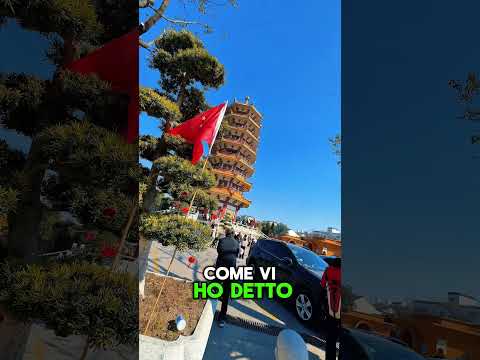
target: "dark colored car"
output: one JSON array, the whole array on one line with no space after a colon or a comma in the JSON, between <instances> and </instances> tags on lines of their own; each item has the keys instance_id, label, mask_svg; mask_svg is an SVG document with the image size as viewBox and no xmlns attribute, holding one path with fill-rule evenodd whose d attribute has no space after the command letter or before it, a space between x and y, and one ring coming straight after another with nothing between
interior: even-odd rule
<instances>
[{"instance_id":1,"label":"dark colored car","mask_svg":"<svg viewBox=\"0 0 480 360\"><path fill-rule=\"evenodd\" d=\"M258 267L276 267L276 282L287 282L291 284L293 288L293 295L291 299L295 307L295 312L300 321L307 323L317 323L325 318L326 295L321 286L321 280L323 273L328 266L318 255L307 249L280 241L269 239L264 239L258 241L251 251L247 259L247 266L252 266L256 269L255 274L259 274Z\"/></svg>"},{"instance_id":2,"label":"dark colored car","mask_svg":"<svg viewBox=\"0 0 480 360\"><path fill-rule=\"evenodd\" d=\"M340 340L340 349L339 360L425 360L425 358L397 341L377 335L366 331L355 329L345 329L342 334Z\"/></svg>"}]
</instances>

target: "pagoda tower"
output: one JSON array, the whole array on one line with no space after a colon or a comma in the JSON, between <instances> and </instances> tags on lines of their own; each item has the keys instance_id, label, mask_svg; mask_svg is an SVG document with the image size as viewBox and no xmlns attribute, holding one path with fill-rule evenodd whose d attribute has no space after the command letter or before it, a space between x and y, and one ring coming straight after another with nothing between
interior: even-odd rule
<instances>
[{"instance_id":1,"label":"pagoda tower","mask_svg":"<svg viewBox=\"0 0 480 360\"><path fill-rule=\"evenodd\" d=\"M226 112L220 129L214 144L212 148L212 152L209 159L215 175L217 179L217 185L209 191L217 197L220 204L220 208L224 215L228 213L235 219L239 210L250 206L251 202L244 197L244 193L249 191L253 186L248 180L253 174L255 170L254 165L256 159L262 116L250 102L248 96L243 104L236 100L229 106Z\"/></svg>"}]
</instances>

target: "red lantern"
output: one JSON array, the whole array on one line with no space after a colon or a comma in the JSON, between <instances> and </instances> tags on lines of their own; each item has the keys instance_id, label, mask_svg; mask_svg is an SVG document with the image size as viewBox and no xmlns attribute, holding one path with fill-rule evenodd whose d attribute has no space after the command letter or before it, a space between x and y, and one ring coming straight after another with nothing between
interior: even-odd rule
<instances>
[{"instance_id":1,"label":"red lantern","mask_svg":"<svg viewBox=\"0 0 480 360\"><path fill-rule=\"evenodd\" d=\"M104 246L106 247L103 247L101 252L101 256L105 258L110 258L115 256L117 252L115 248L108 246Z\"/></svg>"},{"instance_id":2,"label":"red lantern","mask_svg":"<svg viewBox=\"0 0 480 360\"><path fill-rule=\"evenodd\" d=\"M185 214L188 214L189 210L189 208L185 207L180 210Z\"/></svg>"},{"instance_id":3,"label":"red lantern","mask_svg":"<svg viewBox=\"0 0 480 360\"><path fill-rule=\"evenodd\" d=\"M84 236L84 240L87 241L91 241L95 240L96 236L96 234L94 232L88 231L86 232L85 232Z\"/></svg>"},{"instance_id":4,"label":"red lantern","mask_svg":"<svg viewBox=\"0 0 480 360\"><path fill-rule=\"evenodd\" d=\"M188 259L187 258L189 264L191 265L195 263L196 262L196 258L193 256L189 256Z\"/></svg>"},{"instance_id":5,"label":"red lantern","mask_svg":"<svg viewBox=\"0 0 480 360\"><path fill-rule=\"evenodd\" d=\"M116 215L117 211L115 208L107 208L103 210L103 215L111 219Z\"/></svg>"}]
</instances>

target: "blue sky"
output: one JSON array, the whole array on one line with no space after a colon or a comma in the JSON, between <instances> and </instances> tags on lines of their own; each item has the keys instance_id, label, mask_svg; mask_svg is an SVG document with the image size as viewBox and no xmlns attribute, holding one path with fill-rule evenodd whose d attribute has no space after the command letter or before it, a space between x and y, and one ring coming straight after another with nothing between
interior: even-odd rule
<instances>
[{"instance_id":1,"label":"blue sky","mask_svg":"<svg viewBox=\"0 0 480 360\"><path fill-rule=\"evenodd\" d=\"M456 3L431 0L420 1L388 2L375 0L368 2L349 2L343 6L344 17L342 36L342 72L344 84L342 91L343 141L342 217L344 249L343 254L342 280L360 294L391 298L409 298L446 299L448 291L464 292L480 298L479 275L479 241L480 165L474 157L479 151L471 142L471 135L480 133L480 125L456 118L463 112L463 106L457 102L456 93L447 85L450 79L464 80L470 71L479 74L480 47L471 45L477 42L479 2L463 2L461 7Z\"/></svg>"},{"instance_id":2,"label":"blue sky","mask_svg":"<svg viewBox=\"0 0 480 360\"><path fill-rule=\"evenodd\" d=\"M207 23L214 28L213 34L203 34L200 27L190 28L204 41L206 48L226 66L226 83L221 89L207 92L207 98L211 106L235 98L243 101L247 95L264 116L255 174L251 179L254 188L245 195L253 204L241 212L263 219L273 219L284 222L295 230L321 229L330 226L340 227L340 171L327 139L340 131L340 1L316 1L290 2L288 6L281 6L275 1L251 1L239 0L239 7L217 6L210 7L206 15L201 16L192 8L182 8L179 1L173 1L166 13L167 17L192 19ZM140 53L140 77L142 85L156 88L159 74L147 66L148 52L142 49ZM156 122L142 114L140 128L142 134L160 134ZM159 35L169 25L162 21L144 36L143 40L151 40ZM146 20L146 13L141 13L141 21Z\"/></svg>"}]
</instances>

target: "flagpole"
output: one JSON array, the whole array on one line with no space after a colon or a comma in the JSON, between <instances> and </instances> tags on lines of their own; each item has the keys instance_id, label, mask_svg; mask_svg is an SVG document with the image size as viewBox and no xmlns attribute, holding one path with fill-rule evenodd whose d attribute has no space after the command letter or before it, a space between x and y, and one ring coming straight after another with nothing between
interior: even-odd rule
<instances>
[{"instance_id":1,"label":"flagpole","mask_svg":"<svg viewBox=\"0 0 480 360\"><path fill-rule=\"evenodd\" d=\"M228 101L229 100L225 101L225 104L220 115L220 120L217 125L213 139L206 158L205 159L202 169L201 174L205 171L208 160L209 157L214 144L218 133L225 114L228 105ZM196 190L193 195L188 208L187 216L189 215L198 190Z\"/></svg>"},{"instance_id":2,"label":"flagpole","mask_svg":"<svg viewBox=\"0 0 480 360\"><path fill-rule=\"evenodd\" d=\"M156 307L162 293L164 287L176 254L178 249L176 246L175 248L166 273L166 277L165 277L161 287L152 311L151 313L144 332L145 335L149 335L147 333L150 323L154 316ZM207 161L212 149L222 121L228 104L227 100L224 107L222 111L220 120L216 127L214 136L206 158L201 171L202 175L206 167ZM198 190L196 190L193 195L187 212L186 217L188 217Z\"/></svg>"}]
</instances>

